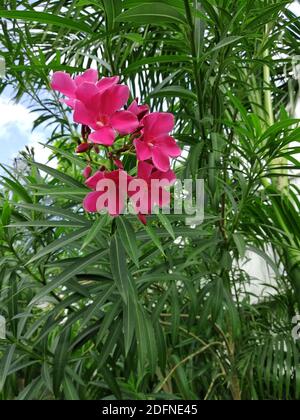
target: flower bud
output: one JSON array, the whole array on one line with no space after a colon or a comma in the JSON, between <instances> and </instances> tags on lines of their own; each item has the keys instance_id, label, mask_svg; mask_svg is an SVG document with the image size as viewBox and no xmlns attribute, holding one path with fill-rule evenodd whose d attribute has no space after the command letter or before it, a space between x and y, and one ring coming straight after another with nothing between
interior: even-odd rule
<instances>
[{"instance_id":1,"label":"flower bud","mask_svg":"<svg viewBox=\"0 0 300 420\"><path fill-rule=\"evenodd\" d=\"M84 178L87 179L91 176L92 170L93 169L89 166L88 166L84 169L83 174Z\"/></svg>"},{"instance_id":2,"label":"flower bud","mask_svg":"<svg viewBox=\"0 0 300 420\"><path fill-rule=\"evenodd\" d=\"M81 143L76 149L76 153L84 153L88 151L90 149L91 145L88 143Z\"/></svg>"},{"instance_id":3,"label":"flower bud","mask_svg":"<svg viewBox=\"0 0 300 420\"><path fill-rule=\"evenodd\" d=\"M120 159L116 159L115 158L114 163L118 168L119 169L123 170L124 168L122 161Z\"/></svg>"},{"instance_id":4,"label":"flower bud","mask_svg":"<svg viewBox=\"0 0 300 420\"><path fill-rule=\"evenodd\" d=\"M145 215L139 213L138 216L139 219L146 227L147 223L147 219Z\"/></svg>"}]
</instances>

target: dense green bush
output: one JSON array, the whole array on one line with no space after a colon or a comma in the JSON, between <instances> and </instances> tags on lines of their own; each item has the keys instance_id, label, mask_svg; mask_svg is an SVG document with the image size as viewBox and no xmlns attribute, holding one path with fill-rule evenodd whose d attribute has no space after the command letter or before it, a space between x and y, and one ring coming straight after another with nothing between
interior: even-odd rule
<instances>
[{"instance_id":1,"label":"dense green bush","mask_svg":"<svg viewBox=\"0 0 300 420\"><path fill-rule=\"evenodd\" d=\"M22 171L2 166L0 198L1 219L0 238L0 313L7 319L7 338L0 340L0 399L100 399L109 397L121 399L298 399L300 395L300 372L298 346L291 337L292 319L300 308L300 211L299 191L289 174L300 166L297 157L300 132L293 108L298 92L298 82L292 75L293 58L299 54L300 22L280 0L166 0L156 1L128 0L37 1L7 1L0 7L2 51L7 62L7 78L2 80L0 87L12 86L18 99L30 96L32 109L39 112L35 126L50 124L52 131L46 147L57 161L56 169L36 162L30 150L24 153ZM101 76L118 75L130 86L133 93L157 111L168 109L176 115L176 137L186 152L175 164L178 178L204 178L206 191L205 222L193 230L179 216L153 217L145 228L134 216L125 216L113 222L109 217L88 215L83 211L82 200L86 193L81 173L86 163L73 153L80 133L65 109L49 89L50 72L62 69L76 74L97 63ZM263 279L273 292L254 296L251 279L242 266L250 251L262 257L274 272L274 280ZM120 282L128 293L120 294Z\"/></svg>"}]
</instances>

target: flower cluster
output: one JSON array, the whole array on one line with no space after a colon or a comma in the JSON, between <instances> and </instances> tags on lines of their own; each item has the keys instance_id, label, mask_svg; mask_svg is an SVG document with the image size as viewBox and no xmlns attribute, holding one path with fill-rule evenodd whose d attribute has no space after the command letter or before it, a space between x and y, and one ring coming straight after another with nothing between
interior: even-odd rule
<instances>
[{"instance_id":1,"label":"flower cluster","mask_svg":"<svg viewBox=\"0 0 300 420\"><path fill-rule=\"evenodd\" d=\"M76 149L76 153L87 153L88 165L85 170L86 185L94 191L88 194L84 202L84 208L89 212L98 212L106 208L112 216L121 214L129 197L142 222L146 222L145 215L152 213L155 206L162 207L169 204L170 196L165 187L174 184L176 177L170 166L171 159L181 156L181 151L174 138L169 135L174 128L174 117L171 113L150 112L149 105L139 105L137 98L128 106L130 92L128 87L119 83L119 77L105 77L98 81L98 71L91 69L74 78L64 72L58 72L54 73L51 84L52 89L61 92L65 97L62 101L72 109L74 122L82 125L82 141ZM109 170L105 164L93 175L91 156L91 150L100 154L102 145L109 164ZM122 158L127 153L134 154L138 164L136 177L129 176L124 169Z\"/></svg>"}]
</instances>

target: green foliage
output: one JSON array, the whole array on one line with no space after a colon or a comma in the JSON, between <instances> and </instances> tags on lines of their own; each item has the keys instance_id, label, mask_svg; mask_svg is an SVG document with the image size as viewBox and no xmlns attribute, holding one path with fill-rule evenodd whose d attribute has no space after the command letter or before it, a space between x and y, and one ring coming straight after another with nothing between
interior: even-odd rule
<instances>
[{"instance_id":1,"label":"green foliage","mask_svg":"<svg viewBox=\"0 0 300 420\"><path fill-rule=\"evenodd\" d=\"M40 113L34 126L49 125L53 129L47 145L58 162L56 169L37 163L31 153L24 153L25 169L2 167L0 198L0 311L7 321L7 338L0 341L0 399L45 399L96 400L105 398L130 399L287 399L300 399L299 346L291 336L292 318L300 308L300 209L299 190L293 183L292 170L299 169L299 122L285 111L295 101L299 84L290 77L293 57L299 54L300 21L288 10L286 1L265 0L263 9L261 0L172 0L144 2L134 0L86 1L36 1L32 4L22 0L23 10L16 10L15 2L8 1L0 8L2 53L7 62L7 78L1 81L0 91L12 86L18 99L30 96L32 110ZM76 74L92 64L97 65L101 76L118 74L130 85L134 95L149 103L154 110L169 110L176 115L176 137L186 152L175 164L178 178L204 178L206 191L205 222L194 229L185 225L185 217L152 216L146 228L132 215L113 221L106 216L84 214L82 200L87 191L81 173L86 163L73 153L80 135L56 95L49 91L49 73L60 68ZM274 271L274 282L267 277L264 282L271 292L255 293L254 283L242 265L249 256L249 250L261 256ZM129 157L125 163L127 170L133 169Z\"/></svg>"}]
</instances>

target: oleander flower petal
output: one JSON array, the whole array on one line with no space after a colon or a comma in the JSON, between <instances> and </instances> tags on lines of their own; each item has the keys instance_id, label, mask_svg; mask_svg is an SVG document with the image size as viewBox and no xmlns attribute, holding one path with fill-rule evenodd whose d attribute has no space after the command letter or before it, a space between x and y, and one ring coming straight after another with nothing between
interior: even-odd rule
<instances>
[{"instance_id":1,"label":"oleander flower petal","mask_svg":"<svg viewBox=\"0 0 300 420\"><path fill-rule=\"evenodd\" d=\"M61 71L59 71L54 73L52 79L51 84L51 88L54 90L58 91L64 95L69 97L70 98L75 98L75 95L76 85L74 81L69 74Z\"/></svg>"},{"instance_id":2,"label":"oleander flower petal","mask_svg":"<svg viewBox=\"0 0 300 420\"><path fill-rule=\"evenodd\" d=\"M76 99L84 103L84 104L88 109L92 109L93 110L95 102L95 96L99 94L99 90L96 85L95 83L88 82L84 82L76 89L75 93L76 95Z\"/></svg>"},{"instance_id":3,"label":"oleander flower petal","mask_svg":"<svg viewBox=\"0 0 300 420\"><path fill-rule=\"evenodd\" d=\"M132 113L128 111L117 111L119 112L114 113L110 119L110 125L122 135L127 135L134 132L138 127L139 126L139 122L136 116Z\"/></svg>"},{"instance_id":4,"label":"oleander flower petal","mask_svg":"<svg viewBox=\"0 0 300 420\"><path fill-rule=\"evenodd\" d=\"M115 76L113 77L106 77L101 79L96 85L99 90L99 91L103 91L113 86L118 84L120 79L119 76Z\"/></svg>"},{"instance_id":5,"label":"oleander flower petal","mask_svg":"<svg viewBox=\"0 0 300 420\"><path fill-rule=\"evenodd\" d=\"M83 202L83 206L86 211L92 213L98 212L99 211L97 208L97 202L99 198L103 195L103 192L100 192L96 191L88 194L85 198Z\"/></svg>"},{"instance_id":6,"label":"oleander flower petal","mask_svg":"<svg viewBox=\"0 0 300 420\"><path fill-rule=\"evenodd\" d=\"M145 116L142 121L144 128L144 136L146 140L155 138L160 136L164 134L167 134L173 130L175 123L174 119L174 115L170 113L166 113L156 112Z\"/></svg>"},{"instance_id":7,"label":"oleander flower petal","mask_svg":"<svg viewBox=\"0 0 300 420\"><path fill-rule=\"evenodd\" d=\"M128 101L130 95L129 88L124 85L115 85L100 93L95 100L98 103L95 103L100 115L112 116L116 112L120 110Z\"/></svg>"},{"instance_id":8,"label":"oleander flower petal","mask_svg":"<svg viewBox=\"0 0 300 420\"><path fill-rule=\"evenodd\" d=\"M86 82L95 83L93 84L97 83L98 79L98 71L93 69L87 69L83 74L76 77L75 77L74 81L77 87Z\"/></svg>"},{"instance_id":9,"label":"oleander flower petal","mask_svg":"<svg viewBox=\"0 0 300 420\"><path fill-rule=\"evenodd\" d=\"M164 153L171 157L175 158L180 156L182 152L180 148L177 144L174 138L170 136L162 136L157 138L156 143L158 148L162 149Z\"/></svg>"},{"instance_id":10,"label":"oleander flower petal","mask_svg":"<svg viewBox=\"0 0 300 420\"><path fill-rule=\"evenodd\" d=\"M138 120L142 120L145 115L148 114L150 109L148 105L147 104L143 105L139 105L137 99L135 99L128 108L128 112L129 111L135 114L138 118Z\"/></svg>"},{"instance_id":11,"label":"oleander flower petal","mask_svg":"<svg viewBox=\"0 0 300 420\"><path fill-rule=\"evenodd\" d=\"M142 161L138 163L138 171L137 175L139 179L140 178L148 181L150 178L153 171L154 167L152 164Z\"/></svg>"},{"instance_id":12,"label":"oleander flower petal","mask_svg":"<svg viewBox=\"0 0 300 420\"><path fill-rule=\"evenodd\" d=\"M162 149L158 147L154 147L152 151L152 156L153 162L156 168L163 172L167 172L170 168L170 159L168 155Z\"/></svg>"},{"instance_id":13,"label":"oleander flower petal","mask_svg":"<svg viewBox=\"0 0 300 420\"><path fill-rule=\"evenodd\" d=\"M89 139L94 143L99 144L101 144L105 146L112 146L114 142L116 137L116 133L114 129L108 126L105 126L98 129L98 130L94 132L89 135Z\"/></svg>"},{"instance_id":14,"label":"oleander flower petal","mask_svg":"<svg viewBox=\"0 0 300 420\"><path fill-rule=\"evenodd\" d=\"M85 183L90 189L94 189L95 190L97 189L97 185L100 180L104 179L105 175L103 171L98 171L91 177L87 179Z\"/></svg>"},{"instance_id":15,"label":"oleander flower petal","mask_svg":"<svg viewBox=\"0 0 300 420\"><path fill-rule=\"evenodd\" d=\"M129 182L133 179L123 170L120 169L112 172L102 172L100 171L86 181L86 185L96 191L88 194L84 201L84 207L87 211L92 212L100 211L106 208L111 216L117 216L122 213L126 202L128 198L128 188Z\"/></svg>"},{"instance_id":16,"label":"oleander flower petal","mask_svg":"<svg viewBox=\"0 0 300 420\"><path fill-rule=\"evenodd\" d=\"M137 155L138 160L143 161L150 159L152 154L150 146L145 142L140 139L136 139L135 138L134 143L136 149Z\"/></svg>"},{"instance_id":17,"label":"oleander flower petal","mask_svg":"<svg viewBox=\"0 0 300 420\"><path fill-rule=\"evenodd\" d=\"M74 112L73 116L74 122L78 123L92 127L94 127L96 122L96 117L95 113L90 111L83 102L80 101L75 99Z\"/></svg>"}]
</instances>

